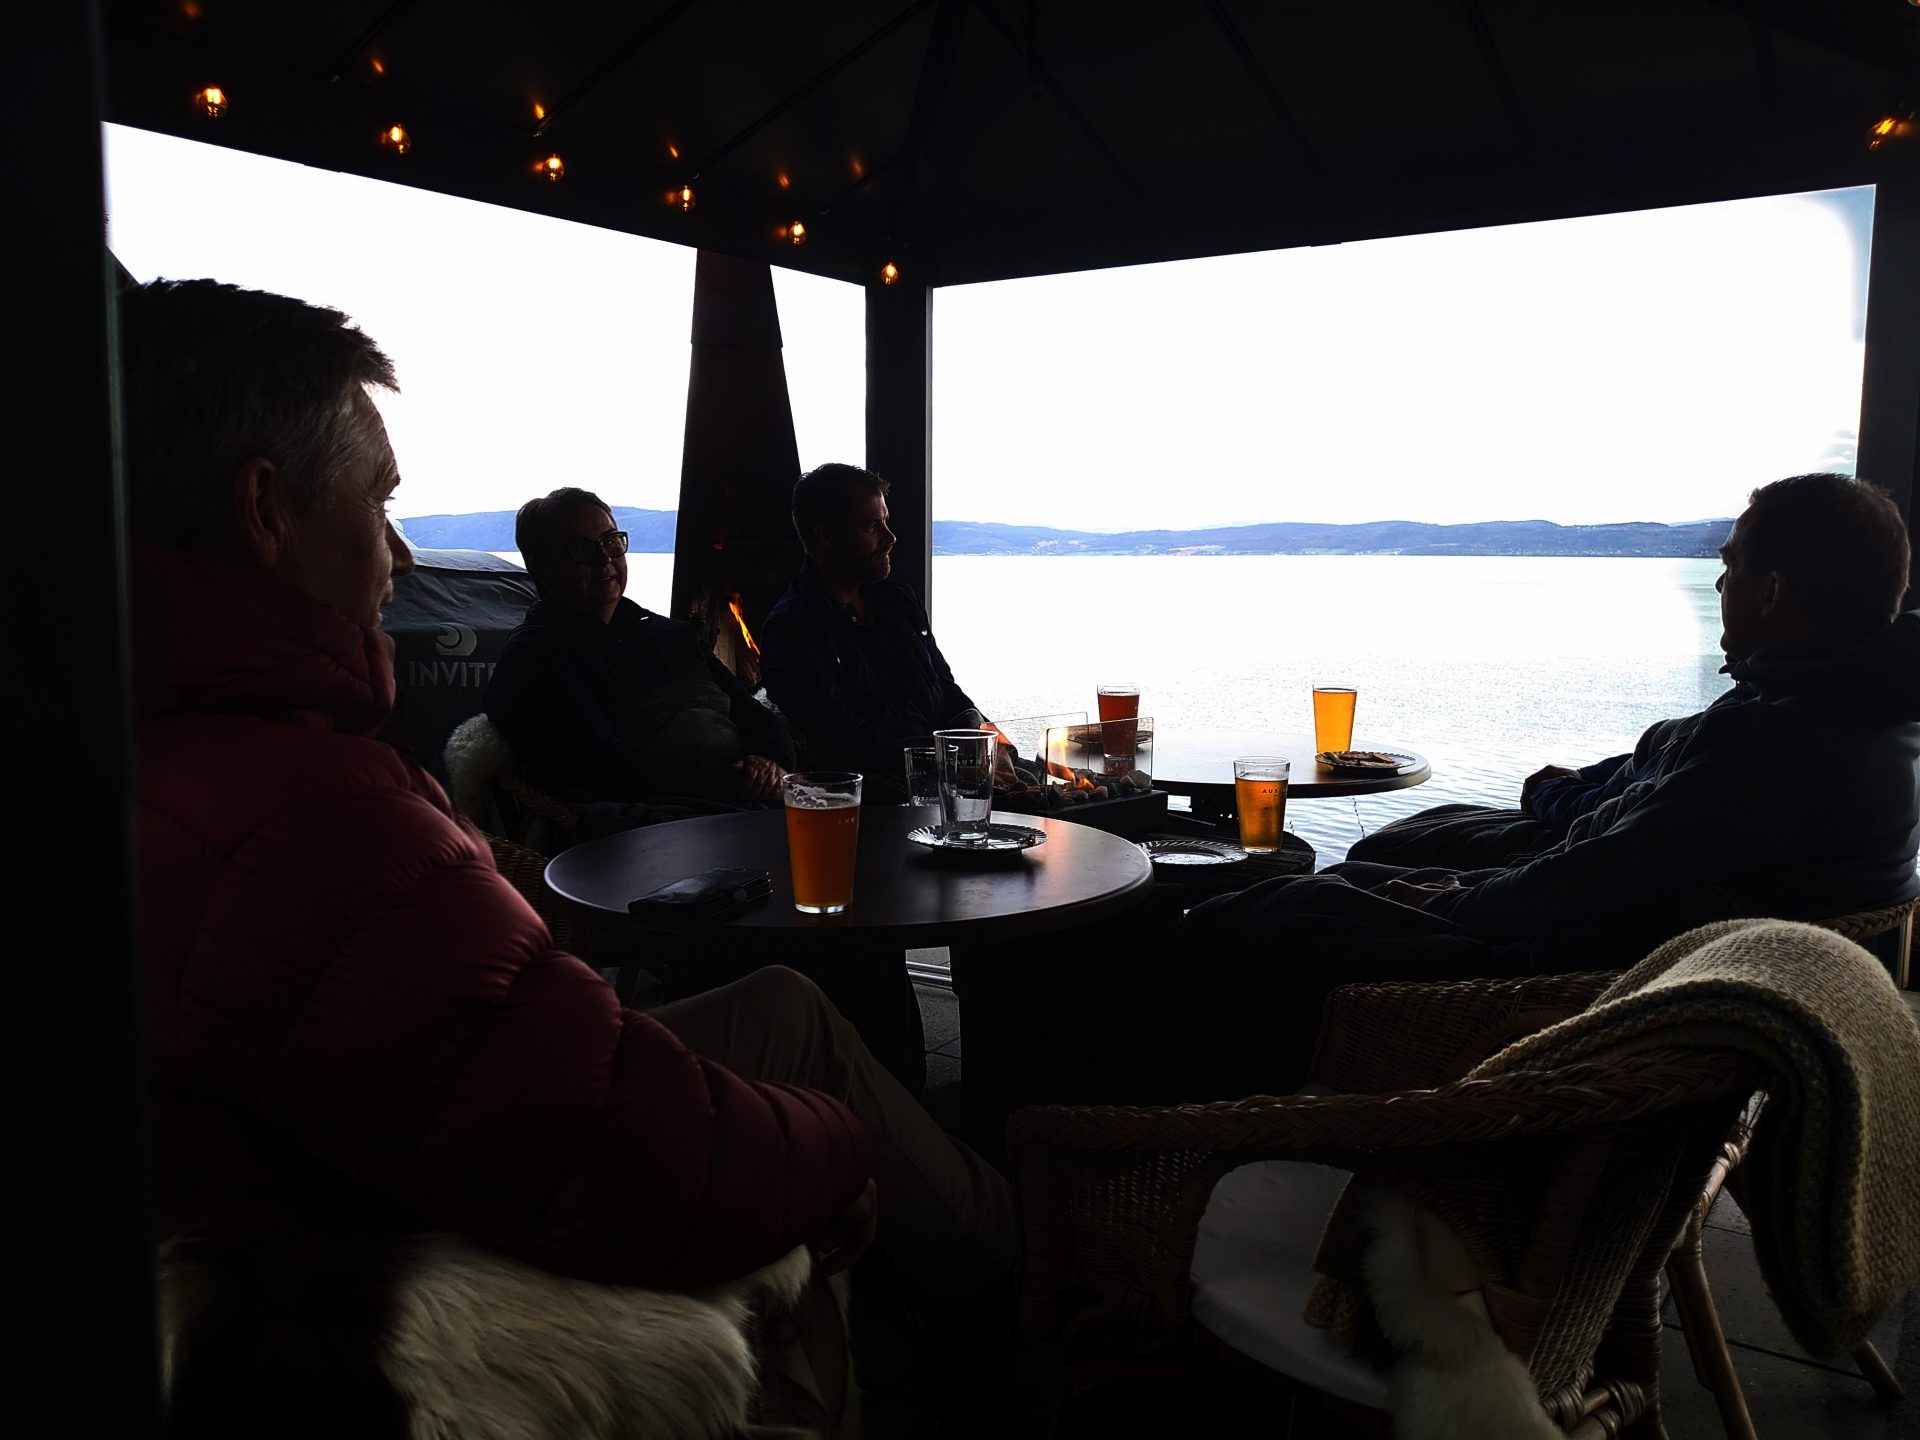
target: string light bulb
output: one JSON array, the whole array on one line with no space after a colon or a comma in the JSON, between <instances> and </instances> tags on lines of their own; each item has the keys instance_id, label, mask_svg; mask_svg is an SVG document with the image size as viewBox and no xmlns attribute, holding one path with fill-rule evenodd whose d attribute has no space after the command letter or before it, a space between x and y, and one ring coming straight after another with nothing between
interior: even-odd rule
<instances>
[{"instance_id":1,"label":"string light bulb","mask_svg":"<svg viewBox=\"0 0 1920 1440\"><path fill-rule=\"evenodd\" d=\"M880 278L884 286L893 286L900 277L900 271L896 264L890 261L881 266Z\"/></svg>"},{"instance_id":2,"label":"string light bulb","mask_svg":"<svg viewBox=\"0 0 1920 1440\"><path fill-rule=\"evenodd\" d=\"M806 244L808 236L808 230L803 220L793 220L787 228L787 238L790 244L796 247Z\"/></svg>"},{"instance_id":3,"label":"string light bulb","mask_svg":"<svg viewBox=\"0 0 1920 1440\"><path fill-rule=\"evenodd\" d=\"M223 117L227 111L229 102L222 87L209 85L196 92L194 98L196 103L208 117L217 119Z\"/></svg>"},{"instance_id":4,"label":"string light bulb","mask_svg":"<svg viewBox=\"0 0 1920 1440\"><path fill-rule=\"evenodd\" d=\"M671 203L675 204L683 213L691 211L697 203L695 191L689 183L684 183L671 194Z\"/></svg>"},{"instance_id":5,"label":"string light bulb","mask_svg":"<svg viewBox=\"0 0 1920 1440\"><path fill-rule=\"evenodd\" d=\"M412 147L413 142L410 132L401 124L393 124L381 132L380 144L397 155L405 155Z\"/></svg>"},{"instance_id":6,"label":"string light bulb","mask_svg":"<svg viewBox=\"0 0 1920 1440\"><path fill-rule=\"evenodd\" d=\"M553 183L561 181L565 175L565 164L558 152L550 154L536 163L534 170L537 175Z\"/></svg>"}]
</instances>

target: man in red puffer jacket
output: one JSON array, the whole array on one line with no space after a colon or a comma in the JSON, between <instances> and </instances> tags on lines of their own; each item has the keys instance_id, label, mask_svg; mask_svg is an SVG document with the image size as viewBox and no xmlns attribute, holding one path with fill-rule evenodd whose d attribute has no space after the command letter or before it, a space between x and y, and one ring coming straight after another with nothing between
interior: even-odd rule
<instances>
[{"instance_id":1,"label":"man in red puffer jacket","mask_svg":"<svg viewBox=\"0 0 1920 1440\"><path fill-rule=\"evenodd\" d=\"M294 300L197 281L153 283L122 295L122 343L136 622L139 908L149 1042L159 1234L209 1237L231 1251L270 1253L324 1234L447 1229L542 1267L594 1281L688 1287L738 1276L810 1243L829 1269L854 1261L875 1233L893 1268L936 1293L962 1294L1005 1273L1014 1252L1011 1201L1001 1177L939 1131L804 979L778 969L647 1016L623 1009L598 974L553 945L544 924L494 869L487 846L416 764L381 739L396 699L389 643L378 611L412 561L385 516L399 473L368 386L394 386L390 362L341 315Z\"/></svg>"}]
</instances>

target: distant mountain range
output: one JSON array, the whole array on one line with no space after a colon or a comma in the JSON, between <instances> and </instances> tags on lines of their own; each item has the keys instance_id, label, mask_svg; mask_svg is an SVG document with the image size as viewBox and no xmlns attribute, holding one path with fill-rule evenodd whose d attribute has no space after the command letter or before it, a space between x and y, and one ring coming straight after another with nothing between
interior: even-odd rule
<instances>
[{"instance_id":1,"label":"distant mountain range","mask_svg":"<svg viewBox=\"0 0 1920 1440\"><path fill-rule=\"evenodd\" d=\"M995 523L934 521L933 538L936 555L1183 555L1334 554L1713 557L1732 526L1729 518L1668 525L1644 522L1564 526L1541 520L1502 521L1449 525L1396 521L1335 525L1289 522L1190 530L1149 530L1114 534ZM419 547L514 551L513 511L424 516L402 521L408 537ZM645 553L671 553L677 512L615 507L615 520L630 533L630 549Z\"/></svg>"}]
</instances>

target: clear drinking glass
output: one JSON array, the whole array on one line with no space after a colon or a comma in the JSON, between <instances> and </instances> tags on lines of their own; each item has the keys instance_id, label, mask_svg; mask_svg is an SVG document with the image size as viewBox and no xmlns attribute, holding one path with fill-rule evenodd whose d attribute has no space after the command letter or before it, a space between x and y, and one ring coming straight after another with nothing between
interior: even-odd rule
<instances>
[{"instance_id":1,"label":"clear drinking glass","mask_svg":"<svg viewBox=\"0 0 1920 1440\"><path fill-rule=\"evenodd\" d=\"M783 785L795 909L810 914L836 914L847 910L852 898L860 812L862 775L850 772L814 771L786 775Z\"/></svg>"},{"instance_id":2,"label":"clear drinking glass","mask_svg":"<svg viewBox=\"0 0 1920 1440\"><path fill-rule=\"evenodd\" d=\"M1289 760L1277 757L1241 757L1233 761L1238 821L1241 847L1250 853L1271 853L1281 849L1290 766Z\"/></svg>"},{"instance_id":3,"label":"clear drinking glass","mask_svg":"<svg viewBox=\"0 0 1920 1440\"><path fill-rule=\"evenodd\" d=\"M904 747L904 767L908 805L917 811L924 811L929 824L943 818L936 745L930 743L911 745Z\"/></svg>"},{"instance_id":4,"label":"clear drinking glass","mask_svg":"<svg viewBox=\"0 0 1920 1440\"><path fill-rule=\"evenodd\" d=\"M1316 750L1321 753L1351 750L1358 691L1352 687L1316 686L1313 691Z\"/></svg>"},{"instance_id":5,"label":"clear drinking glass","mask_svg":"<svg viewBox=\"0 0 1920 1440\"><path fill-rule=\"evenodd\" d=\"M990 822L997 738L995 731L983 729L937 730L934 735L937 750L940 798L947 835L959 841L985 840Z\"/></svg>"}]
</instances>

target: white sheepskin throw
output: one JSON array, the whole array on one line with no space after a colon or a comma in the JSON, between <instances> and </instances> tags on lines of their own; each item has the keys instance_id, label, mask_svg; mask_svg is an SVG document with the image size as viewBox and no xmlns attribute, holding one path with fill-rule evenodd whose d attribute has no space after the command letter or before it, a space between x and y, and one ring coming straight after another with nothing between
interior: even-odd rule
<instances>
[{"instance_id":1,"label":"white sheepskin throw","mask_svg":"<svg viewBox=\"0 0 1920 1440\"><path fill-rule=\"evenodd\" d=\"M1530 1373L1494 1332L1469 1256L1450 1228L1394 1191L1368 1186L1360 1204L1370 1239L1363 1262L1367 1290L1381 1331L1397 1357L1389 1376L1389 1407L1397 1440L1566 1440L1540 1404Z\"/></svg>"},{"instance_id":2,"label":"white sheepskin throw","mask_svg":"<svg viewBox=\"0 0 1920 1440\"><path fill-rule=\"evenodd\" d=\"M398 1287L394 1328L380 1365L408 1407L412 1440L712 1440L754 1433L747 1423L758 1380L747 1331L753 1312L783 1312L794 1307L812 1272L812 1258L803 1246L751 1276L697 1296L571 1281L480 1250L450 1235L422 1236Z\"/></svg>"},{"instance_id":3,"label":"white sheepskin throw","mask_svg":"<svg viewBox=\"0 0 1920 1440\"><path fill-rule=\"evenodd\" d=\"M517 767L508 743L484 713L466 720L449 735L443 754L450 783L451 798L461 813L484 830L499 830L492 790L497 775Z\"/></svg>"}]
</instances>

